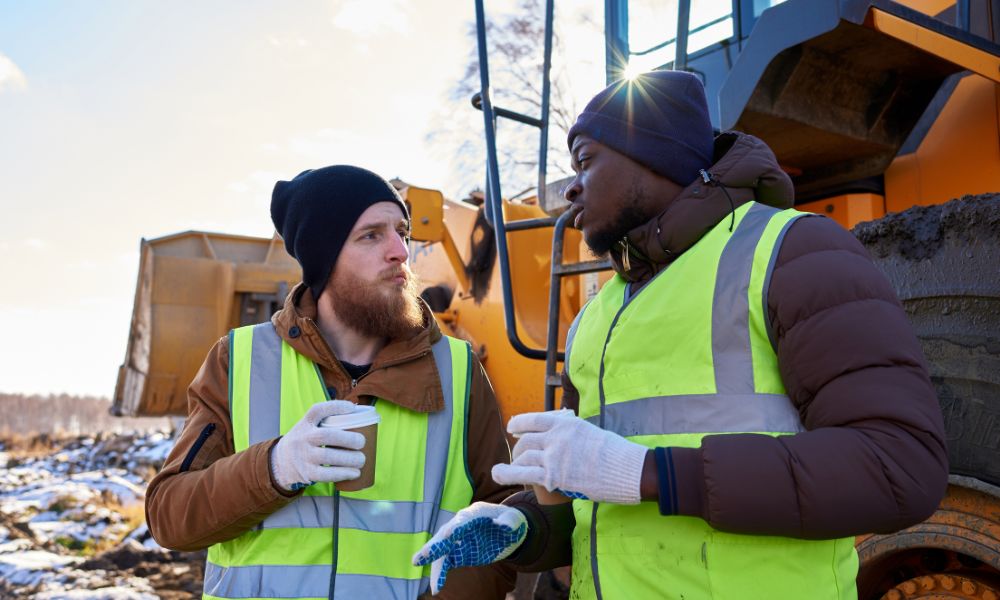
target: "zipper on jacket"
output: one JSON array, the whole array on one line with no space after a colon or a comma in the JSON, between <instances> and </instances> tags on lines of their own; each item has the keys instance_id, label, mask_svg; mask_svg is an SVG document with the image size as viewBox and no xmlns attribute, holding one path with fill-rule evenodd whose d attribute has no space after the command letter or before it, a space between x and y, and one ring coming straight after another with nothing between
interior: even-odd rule
<instances>
[{"instance_id":1,"label":"zipper on jacket","mask_svg":"<svg viewBox=\"0 0 1000 600\"><path fill-rule=\"evenodd\" d=\"M197 439L185 457L180 468L180 472L185 472L189 470L192 463L197 454L203 446L208 437L213 433L216 427L215 423L208 423L200 433Z\"/></svg>"},{"instance_id":2,"label":"zipper on jacket","mask_svg":"<svg viewBox=\"0 0 1000 600\"><path fill-rule=\"evenodd\" d=\"M424 357L430 353L426 351L413 356L405 357L379 365L377 369L370 368L369 371L356 378L351 378L351 389L355 388L360 381L368 376L374 371L401 364ZM340 369L343 369L342 364Z\"/></svg>"}]
</instances>

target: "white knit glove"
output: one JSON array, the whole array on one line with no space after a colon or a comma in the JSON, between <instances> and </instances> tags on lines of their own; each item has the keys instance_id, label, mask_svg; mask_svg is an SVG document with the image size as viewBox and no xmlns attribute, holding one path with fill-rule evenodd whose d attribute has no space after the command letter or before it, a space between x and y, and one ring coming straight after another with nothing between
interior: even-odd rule
<instances>
[{"instance_id":1,"label":"white knit glove","mask_svg":"<svg viewBox=\"0 0 1000 600\"><path fill-rule=\"evenodd\" d=\"M522 414L511 418L507 431L519 439L512 452L513 460L510 464L496 464L492 470L493 479L498 483L507 485L526 484L543 486L550 491L558 491L570 497L619 504L637 504L641 501L640 486L642 470L648 448L629 441L618 435L600 428L576 416L569 410Z\"/></svg>"},{"instance_id":2,"label":"white knit glove","mask_svg":"<svg viewBox=\"0 0 1000 600\"><path fill-rule=\"evenodd\" d=\"M459 511L412 557L415 566L432 565L430 578L432 593L436 594L444 586L448 571L460 567L487 565L510 556L523 542L527 534L527 521L523 513L516 508L483 502L477 502Z\"/></svg>"},{"instance_id":3,"label":"white knit glove","mask_svg":"<svg viewBox=\"0 0 1000 600\"><path fill-rule=\"evenodd\" d=\"M299 422L294 425L290 431L280 438L272 450L270 458L271 471L276 484L284 490L294 491L317 482L337 482L359 478L366 457L359 450L365 445L365 437L360 433L325 427L318 427L318 423L326 417L353 412L355 406L350 402L342 400L331 400L313 405Z\"/></svg>"}]
</instances>

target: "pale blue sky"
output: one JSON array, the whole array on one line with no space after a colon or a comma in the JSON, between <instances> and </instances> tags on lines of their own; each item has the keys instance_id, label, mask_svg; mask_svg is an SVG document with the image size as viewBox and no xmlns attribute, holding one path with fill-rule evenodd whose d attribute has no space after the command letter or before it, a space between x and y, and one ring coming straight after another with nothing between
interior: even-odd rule
<instances>
[{"instance_id":1,"label":"pale blue sky","mask_svg":"<svg viewBox=\"0 0 1000 600\"><path fill-rule=\"evenodd\" d=\"M139 241L193 228L269 237L272 231L267 209L274 180L292 177L303 169L341 162L356 163L390 176L458 195L447 149L427 147L426 135L442 119L458 115L482 126L466 100L450 101L447 93L462 74L472 48L466 32L474 17L472 0L381 0L165 2L109 0L98 3L0 0L0 313L3 333L0 348L0 391L28 393L64 392L110 396L124 353L136 277ZM600 86L602 49L598 39L582 41L569 68L587 73L576 78L580 107ZM603 1L579 0L567 4L591 11L600 24ZM514 2L486 2L492 8L509 11Z\"/></svg>"}]
</instances>

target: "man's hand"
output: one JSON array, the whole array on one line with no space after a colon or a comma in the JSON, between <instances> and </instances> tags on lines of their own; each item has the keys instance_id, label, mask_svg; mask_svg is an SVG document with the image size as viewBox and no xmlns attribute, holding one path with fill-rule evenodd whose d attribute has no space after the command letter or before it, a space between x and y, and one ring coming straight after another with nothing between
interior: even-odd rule
<instances>
[{"instance_id":1,"label":"man's hand","mask_svg":"<svg viewBox=\"0 0 1000 600\"><path fill-rule=\"evenodd\" d=\"M275 483L284 490L293 491L317 482L336 482L359 478L366 457L359 450L365 445L365 437L360 433L332 428L318 427L319 422L330 416L349 413L355 409L351 402L340 400L331 400L313 405L299 422L277 442L271 453L271 471Z\"/></svg>"},{"instance_id":2,"label":"man's hand","mask_svg":"<svg viewBox=\"0 0 1000 600\"><path fill-rule=\"evenodd\" d=\"M519 439L512 452L513 460L510 464L498 464L493 467L492 476L497 483L508 485L527 484L541 486L550 491L558 491L570 497L620 504L636 504L640 502L640 484L643 466L648 449L611 432L606 431L576 416L569 410L519 414L509 421L507 431Z\"/></svg>"},{"instance_id":3,"label":"man's hand","mask_svg":"<svg viewBox=\"0 0 1000 600\"><path fill-rule=\"evenodd\" d=\"M430 581L433 595L444 586L448 570L459 567L486 565L506 558L520 546L527 534L527 522L523 513L515 508L482 502L477 502L460 511L433 536L413 557L413 564L417 566L432 564Z\"/></svg>"}]
</instances>

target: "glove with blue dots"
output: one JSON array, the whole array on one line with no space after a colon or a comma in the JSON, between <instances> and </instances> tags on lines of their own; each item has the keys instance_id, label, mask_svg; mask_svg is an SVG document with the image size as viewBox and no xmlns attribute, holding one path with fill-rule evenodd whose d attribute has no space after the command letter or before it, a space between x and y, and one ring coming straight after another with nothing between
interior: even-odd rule
<instances>
[{"instance_id":1,"label":"glove with blue dots","mask_svg":"<svg viewBox=\"0 0 1000 600\"><path fill-rule=\"evenodd\" d=\"M527 533L527 520L521 511L507 506L482 502L478 502L460 511L433 536L413 557L413 564L417 566L431 565L431 593L436 594L443 587L449 570L459 567L488 565L510 556L523 542Z\"/></svg>"}]
</instances>

